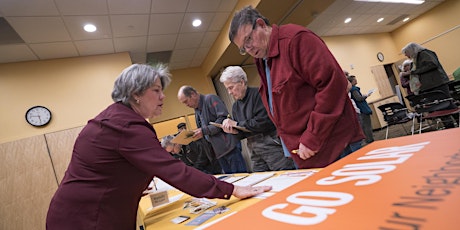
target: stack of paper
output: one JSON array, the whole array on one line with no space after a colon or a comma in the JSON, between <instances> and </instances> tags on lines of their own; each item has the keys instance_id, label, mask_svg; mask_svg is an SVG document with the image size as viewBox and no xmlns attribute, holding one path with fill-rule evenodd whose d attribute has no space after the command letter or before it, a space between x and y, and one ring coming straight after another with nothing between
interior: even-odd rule
<instances>
[{"instance_id":1,"label":"stack of paper","mask_svg":"<svg viewBox=\"0 0 460 230\"><path fill-rule=\"evenodd\" d=\"M266 179L271 177L275 174L273 173L254 173L242 179L237 181L234 183L232 184L239 186L251 186L261 182L262 181L266 180Z\"/></svg>"}]
</instances>

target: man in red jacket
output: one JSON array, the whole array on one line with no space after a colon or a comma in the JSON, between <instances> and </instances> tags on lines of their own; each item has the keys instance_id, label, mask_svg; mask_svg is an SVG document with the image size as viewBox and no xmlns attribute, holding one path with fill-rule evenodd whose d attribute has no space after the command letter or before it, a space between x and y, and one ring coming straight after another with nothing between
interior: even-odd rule
<instances>
[{"instance_id":1,"label":"man in red jacket","mask_svg":"<svg viewBox=\"0 0 460 230\"><path fill-rule=\"evenodd\" d=\"M248 6L235 14L230 27L229 38L239 49L242 55L249 54L254 57L261 80L259 92L271 119L275 124L283 142L300 168L324 167L356 150L361 147L361 142L364 137L353 107L348 97L347 81L341 68L323 41L316 35L304 27L292 24L280 26L274 25L270 26L268 20L252 7Z\"/></svg>"}]
</instances>

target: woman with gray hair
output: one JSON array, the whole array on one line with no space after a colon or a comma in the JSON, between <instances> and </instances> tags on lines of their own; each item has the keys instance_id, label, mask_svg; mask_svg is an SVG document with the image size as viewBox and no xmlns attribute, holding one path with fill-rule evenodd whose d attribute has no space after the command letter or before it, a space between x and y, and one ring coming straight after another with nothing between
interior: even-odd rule
<instances>
[{"instance_id":1,"label":"woman with gray hair","mask_svg":"<svg viewBox=\"0 0 460 230\"><path fill-rule=\"evenodd\" d=\"M421 84L419 89L421 94L422 93L435 90L439 90L443 91L449 96L449 89L447 84L449 80L448 76L440 63L438 58L435 52L431 51L416 43L409 43L402 49L402 53L407 57L412 59L413 63L412 69L410 72L411 75L418 75Z\"/></svg>"},{"instance_id":2,"label":"woman with gray hair","mask_svg":"<svg viewBox=\"0 0 460 230\"><path fill-rule=\"evenodd\" d=\"M170 75L168 69L163 65L151 66L143 64L134 64L125 69L115 81L112 96L114 103L88 122L79 135L75 143L70 163L63 179L51 201L47 216L46 228L50 230L55 229L136 229L136 215L140 199L144 191L155 176L182 191L196 197L217 198L229 199L231 195L241 198L245 198L270 190L270 186L252 187L239 187L219 180L192 167L186 166L183 162L172 157L161 145L153 127L146 119L156 117L161 114L165 96L163 91L170 81Z\"/></svg>"}]
</instances>

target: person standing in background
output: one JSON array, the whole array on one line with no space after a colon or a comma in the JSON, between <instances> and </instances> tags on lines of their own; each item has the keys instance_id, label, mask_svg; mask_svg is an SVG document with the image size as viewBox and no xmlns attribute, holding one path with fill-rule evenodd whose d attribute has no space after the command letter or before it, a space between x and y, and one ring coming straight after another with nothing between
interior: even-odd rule
<instances>
[{"instance_id":1,"label":"person standing in background","mask_svg":"<svg viewBox=\"0 0 460 230\"><path fill-rule=\"evenodd\" d=\"M270 171L289 170L296 169L293 160L289 157L285 157L283 149L275 127L273 123L269 118L261 99L257 88L248 87L247 82L247 76L244 70L238 66L229 66L221 74L220 80L224 85L231 96L236 100L232 107L232 116L223 121L223 130L227 133L235 134L239 140L247 138L247 145L251 152L251 159L253 166L253 171L257 172ZM251 132L246 132L233 128L237 125L245 128Z\"/></svg>"},{"instance_id":2,"label":"person standing in background","mask_svg":"<svg viewBox=\"0 0 460 230\"><path fill-rule=\"evenodd\" d=\"M347 89L348 81L344 77L343 71L323 41L311 31L303 26L290 24L286 25L270 25L268 20L250 5L235 13L230 26L229 38L238 48L242 55L249 54L254 57L261 80L259 92L264 105L280 136L287 149L292 152L292 157L299 168L307 168L324 167L347 155L360 147L363 136L353 107L347 95Z\"/></svg>"},{"instance_id":3,"label":"person standing in background","mask_svg":"<svg viewBox=\"0 0 460 230\"><path fill-rule=\"evenodd\" d=\"M222 124L229 114L225 105L221 99L216 95L209 94L205 95L198 93L192 86L182 86L178 92L178 100L185 105L195 110L195 118L198 128L194 130L194 137L203 137L211 143L217 158L224 173L238 173L247 172L246 164L241 152L241 144L239 140L231 134L227 134L220 128L210 124L212 122Z\"/></svg>"},{"instance_id":4,"label":"person standing in background","mask_svg":"<svg viewBox=\"0 0 460 230\"><path fill-rule=\"evenodd\" d=\"M367 94L362 94L359 87L355 86L357 85L357 80L355 76L351 75L348 78L348 79L352 85L352 87L350 91L351 95L351 97L355 102L360 111L360 114L361 126L363 130L366 137L365 141L366 141L367 144L372 142L374 141L373 134L371 119L372 111L367 102L366 103L366 98L370 96L372 93L372 91Z\"/></svg>"},{"instance_id":5,"label":"person standing in background","mask_svg":"<svg viewBox=\"0 0 460 230\"><path fill-rule=\"evenodd\" d=\"M351 93L350 91L352 87L352 84L348 81L348 77L350 76L349 72L345 70L342 71L344 72L346 79L347 77L348 84L347 88L348 92L348 97L350 98L350 102L351 101L356 113L357 113L357 117L360 124L361 125L360 110L357 106L355 102L351 97Z\"/></svg>"},{"instance_id":6,"label":"person standing in background","mask_svg":"<svg viewBox=\"0 0 460 230\"><path fill-rule=\"evenodd\" d=\"M443 91L445 94L450 96L448 85L449 79L447 74L440 63L436 53L416 43L411 42L402 49L402 53L413 61L413 65L410 74L417 75L421 84L419 90L419 94L426 92L437 90Z\"/></svg>"}]
</instances>

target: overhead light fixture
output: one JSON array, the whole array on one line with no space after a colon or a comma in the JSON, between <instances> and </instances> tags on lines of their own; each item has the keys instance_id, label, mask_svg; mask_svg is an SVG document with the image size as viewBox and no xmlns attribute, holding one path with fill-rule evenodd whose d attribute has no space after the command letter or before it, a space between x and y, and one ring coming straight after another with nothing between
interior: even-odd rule
<instances>
[{"instance_id":1,"label":"overhead light fixture","mask_svg":"<svg viewBox=\"0 0 460 230\"><path fill-rule=\"evenodd\" d=\"M411 18L407 17L403 19L403 22L405 22L409 20Z\"/></svg>"},{"instance_id":2,"label":"overhead light fixture","mask_svg":"<svg viewBox=\"0 0 460 230\"><path fill-rule=\"evenodd\" d=\"M424 0L354 0L354 1L371 2L389 3L396 3L413 4L417 4L417 5L421 4L425 2Z\"/></svg>"},{"instance_id":3,"label":"overhead light fixture","mask_svg":"<svg viewBox=\"0 0 460 230\"><path fill-rule=\"evenodd\" d=\"M95 25L91 24L88 24L84 25L84 30L88 32L95 32L97 29Z\"/></svg>"},{"instance_id":4,"label":"overhead light fixture","mask_svg":"<svg viewBox=\"0 0 460 230\"><path fill-rule=\"evenodd\" d=\"M350 18L346 18L344 22L344 23L348 23L351 22L352 18L348 17Z\"/></svg>"},{"instance_id":5,"label":"overhead light fixture","mask_svg":"<svg viewBox=\"0 0 460 230\"><path fill-rule=\"evenodd\" d=\"M379 23L383 21L384 20L383 16L382 18L380 18L376 21Z\"/></svg>"},{"instance_id":6,"label":"overhead light fixture","mask_svg":"<svg viewBox=\"0 0 460 230\"><path fill-rule=\"evenodd\" d=\"M200 26L202 22L200 19L195 19L192 23L193 26L196 27Z\"/></svg>"}]
</instances>

